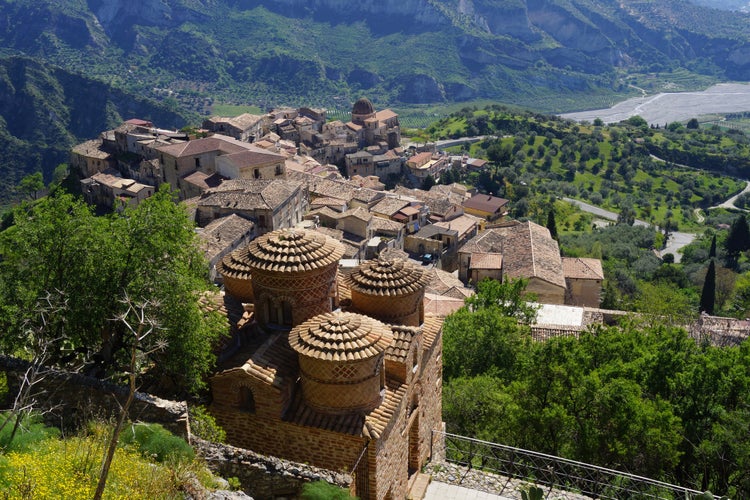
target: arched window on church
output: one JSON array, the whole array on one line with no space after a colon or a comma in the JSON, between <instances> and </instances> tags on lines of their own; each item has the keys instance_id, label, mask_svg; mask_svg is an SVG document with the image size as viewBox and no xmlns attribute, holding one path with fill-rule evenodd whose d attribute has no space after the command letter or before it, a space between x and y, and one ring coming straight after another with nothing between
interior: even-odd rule
<instances>
[{"instance_id":1,"label":"arched window on church","mask_svg":"<svg viewBox=\"0 0 750 500\"><path fill-rule=\"evenodd\" d=\"M242 386L239 390L239 406L241 411L248 413L255 413L256 409L255 400L252 390L246 386Z\"/></svg>"},{"instance_id":2,"label":"arched window on church","mask_svg":"<svg viewBox=\"0 0 750 500\"><path fill-rule=\"evenodd\" d=\"M282 317L284 326L292 326L292 308L291 303L285 300L281 302L282 310Z\"/></svg>"}]
</instances>

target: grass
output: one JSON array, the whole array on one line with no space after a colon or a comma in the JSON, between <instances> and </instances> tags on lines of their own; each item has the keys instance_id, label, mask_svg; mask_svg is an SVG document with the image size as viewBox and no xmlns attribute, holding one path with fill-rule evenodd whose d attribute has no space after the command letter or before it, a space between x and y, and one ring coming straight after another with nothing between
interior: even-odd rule
<instances>
[{"instance_id":1,"label":"grass","mask_svg":"<svg viewBox=\"0 0 750 500\"><path fill-rule=\"evenodd\" d=\"M233 117L238 116L244 113L259 114L263 113L260 107L256 106L244 105L218 104L214 104L212 107L212 114L225 117Z\"/></svg>"},{"instance_id":2,"label":"grass","mask_svg":"<svg viewBox=\"0 0 750 500\"><path fill-rule=\"evenodd\" d=\"M12 451L0 455L0 498L11 499L31 499L62 498L70 500L91 499L96 489L101 463L109 438L111 426L101 422L95 422L77 436L61 439L48 433L35 433L32 439L23 440L23 444ZM172 458L160 463L154 463L137 444L121 444L115 455L107 482L104 498L111 499L146 498L173 499L183 499L195 478L209 489L214 486L213 477L201 462L186 458L182 459Z\"/></svg>"}]
</instances>

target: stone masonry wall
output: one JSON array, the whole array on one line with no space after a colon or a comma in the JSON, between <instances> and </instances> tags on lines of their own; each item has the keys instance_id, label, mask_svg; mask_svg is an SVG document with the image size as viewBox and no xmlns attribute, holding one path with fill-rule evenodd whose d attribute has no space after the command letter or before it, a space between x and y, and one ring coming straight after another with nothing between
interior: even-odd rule
<instances>
[{"instance_id":1,"label":"stone masonry wall","mask_svg":"<svg viewBox=\"0 0 750 500\"><path fill-rule=\"evenodd\" d=\"M283 497L295 499L304 483L322 480L346 489L351 489L352 478L350 475L278 458L261 455L249 450L221 444L213 443L193 437L190 443L206 461L211 469L226 478L235 477L239 479L244 492L250 495L256 500L273 499Z\"/></svg>"},{"instance_id":2,"label":"stone masonry wall","mask_svg":"<svg viewBox=\"0 0 750 500\"><path fill-rule=\"evenodd\" d=\"M35 393L42 394L36 398L35 406L41 410L47 411L45 419L49 425L65 428L75 428L92 417L109 418L119 412L120 404L124 404L128 393L128 388L90 377L45 367L43 379L35 387ZM160 424L176 435L185 437L189 434L186 402L167 401L145 393L137 393L130 410L130 419ZM0 371L7 373L9 389L9 398L14 398L23 376L30 364L26 361L6 356L0 356Z\"/></svg>"},{"instance_id":3,"label":"stone masonry wall","mask_svg":"<svg viewBox=\"0 0 750 500\"><path fill-rule=\"evenodd\" d=\"M317 428L304 426L291 422L283 421L279 418L266 418L257 414L243 412L226 405L213 404L209 409L217 422L227 432L227 441L244 448L251 449L263 454L287 457L289 459L314 464L319 467L341 472L350 472L365 445L366 438Z\"/></svg>"}]
</instances>

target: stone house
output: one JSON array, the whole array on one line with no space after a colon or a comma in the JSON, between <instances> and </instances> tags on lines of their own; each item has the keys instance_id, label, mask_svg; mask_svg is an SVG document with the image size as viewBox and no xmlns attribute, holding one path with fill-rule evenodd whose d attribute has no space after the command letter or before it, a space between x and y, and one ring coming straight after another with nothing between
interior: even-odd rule
<instances>
[{"instance_id":1,"label":"stone house","mask_svg":"<svg viewBox=\"0 0 750 500\"><path fill-rule=\"evenodd\" d=\"M471 269L468 281L472 283L477 283L486 278L502 281L503 257L501 253L491 253L493 252L483 253L478 252L471 254Z\"/></svg>"},{"instance_id":2,"label":"stone house","mask_svg":"<svg viewBox=\"0 0 750 500\"><path fill-rule=\"evenodd\" d=\"M383 192L356 186L342 180L330 179L307 173L294 170L288 170L287 177L291 180L303 183L307 188L312 202L319 198L332 198L345 201L347 205L346 209L360 207L370 210L381 200L385 198L385 193Z\"/></svg>"},{"instance_id":3,"label":"stone house","mask_svg":"<svg viewBox=\"0 0 750 500\"><path fill-rule=\"evenodd\" d=\"M566 296L566 304L587 307L598 308L601 300L602 285L604 277L601 260L590 258L582 258L562 257L562 261L563 271L566 282L567 291Z\"/></svg>"},{"instance_id":4,"label":"stone house","mask_svg":"<svg viewBox=\"0 0 750 500\"><path fill-rule=\"evenodd\" d=\"M441 427L442 351L442 320L424 314L424 292L429 278L423 269L400 259L366 261L342 279L337 279L339 260L344 250L339 242L313 231L297 229L272 232L225 257L219 269L225 278L226 293L252 303L253 319L241 349L223 364L210 382L213 398L210 411L227 433L228 441L234 445L336 471L352 472L355 477L355 494L364 500L402 499L407 497L409 480L429 459L433 430Z\"/></svg>"},{"instance_id":5,"label":"stone house","mask_svg":"<svg viewBox=\"0 0 750 500\"><path fill-rule=\"evenodd\" d=\"M259 235L278 229L292 227L301 221L308 208L308 197L303 185L294 181L282 180L254 180L236 179L222 182L219 186L210 189L203 193L197 203L196 214L196 221L199 226L205 226L213 220L232 214L237 214L254 222Z\"/></svg>"},{"instance_id":6,"label":"stone house","mask_svg":"<svg viewBox=\"0 0 750 500\"><path fill-rule=\"evenodd\" d=\"M85 178L90 177L109 168L113 168L116 164L114 157L110 152L105 149L102 138L87 141L77 145L72 148L70 156L70 167L74 172L78 172L81 178Z\"/></svg>"},{"instance_id":7,"label":"stone house","mask_svg":"<svg viewBox=\"0 0 750 500\"><path fill-rule=\"evenodd\" d=\"M250 146L243 151L221 155L216 158L216 171L224 177L231 179L284 179L286 176L286 169L285 164L286 156L252 146Z\"/></svg>"},{"instance_id":8,"label":"stone house","mask_svg":"<svg viewBox=\"0 0 750 500\"><path fill-rule=\"evenodd\" d=\"M157 149L159 159L164 175L164 180L174 188L179 190L182 178L194 172L199 171L210 175L216 172L216 158L222 155L245 151L250 145L227 136L216 135L194 140L188 142L161 147Z\"/></svg>"},{"instance_id":9,"label":"stone house","mask_svg":"<svg viewBox=\"0 0 750 500\"><path fill-rule=\"evenodd\" d=\"M345 158L345 170L346 176L350 178L354 175L365 176L375 175L375 165L372 154L364 150L360 150L355 153L347 154Z\"/></svg>"},{"instance_id":10,"label":"stone house","mask_svg":"<svg viewBox=\"0 0 750 500\"><path fill-rule=\"evenodd\" d=\"M234 214L230 215L213 220L203 228L197 228L196 231L201 242L201 247L209 264L210 280L215 281L220 281L220 276L216 270L216 266L225 256L241 246L245 246L256 237L254 222Z\"/></svg>"},{"instance_id":11,"label":"stone house","mask_svg":"<svg viewBox=\"0 0 750 500\"><path fill-rule=\"evenodd\" d=\"M507 208L508 200L506 199L486 194L476 194L462 204L465 212L485 219L489 221L497 221L503 218L507 213Z\"/></svg>"},{"instance_id":12,"label":"stone house","mask_svg":"<svg viewBox=\"0 0 750 500\"><path fill-rule=\"evenodd\" d=\"M527 292L536 294L539 303L564 304L567 290L558 244L550 235L548 229L529 221L497 228L489 229L478 234L459 249L458 254L459 260L458 264L459 278L464 282L469 282L473 274L477 275L494 270L486 268L487 260L486 254L502 254L502 280L521 278L528 279ZM473 268L478 258L482 268Z\"/></svg>"},{"instance_id":13,"label":"stone house","mask_svg":"<svg viewBox=\"0 0 750 500\"><path fill-rule=\"evenodd\" d=\"M428 176L432 176L433 179L438 180L442 171L450 167L448 157L439 155L429 152L422 152L414 155L405 161L405 165L410 173L420 182L423 182Z\"/></svg>"},{"instance_id":14,"label":"stone house","mask_svg":"<svg viewBox=\"0 0 750 500\"><path fill-rule=\"evenodd\" d=\"M270 121L268 115L257 115L248 113L244 113L235 117L227 117L213 116L203 121L202 128L213 133L229 136L239 141L251 143L263 136L270 130Z\"/></svg>"},{"instance_id":15,"label":"stone house","mask_svg":"<svg viewBox=\"0 0 750 500\"><path fill-rule=\"evenodd\" d=\"M421 255L430 254L440 259L446 252L455 254L457 248L458 234L457 230L438 226L435 224L430 224L421 228L418 232L406 236L404 243L404 250L412 254Z\"/></svg>"},{"instance_id":16,"label":"stone house","mask_svg":"<svg viewBox=\"0 0 750 500\"><path fill-rule=\"evenodd\" d=\"M117 171L110 169L106 171L97 173L92 176L81 181L82 194L87 203L110 209L115 209L121 206L136 206L155 192L155 187L139 183L132 179L122 178Z\"/></svg>"},{"instance_id":17,"label":"stone house","mask_svg":"<svg viewBox=\"0 0 750 500\"><path fill-rule=\"evenodd\" d=\"M448 229L453 229L457 231L458 235L456 246L461 246L468 242L472 238L476 236L480 227L481 220L471 215L465 214L461 214L455 217L435 223L436 226Z\"/></svg>"}]
</instances>

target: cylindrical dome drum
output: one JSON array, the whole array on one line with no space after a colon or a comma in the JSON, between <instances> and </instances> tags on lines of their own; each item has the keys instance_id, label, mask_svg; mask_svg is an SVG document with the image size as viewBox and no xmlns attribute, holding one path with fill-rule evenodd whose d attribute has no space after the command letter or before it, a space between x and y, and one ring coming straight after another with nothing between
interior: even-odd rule
<instances>
[{"instance_id":1,"label":"cylindrical dome drum","mask_svg":"<svg viewBox=\"0 0 750 500\"><path fill-rule=\"evenodd\" d=\"M382 399L385 382L384 352L393 340L393 334L388 326L376 320L359 314L338 312L319 315L293 328L289 337L289 344L299 355L303 399L308 406L323 413L338 414L369 411L377 407Z\"/></svg>"}]
</instances>

